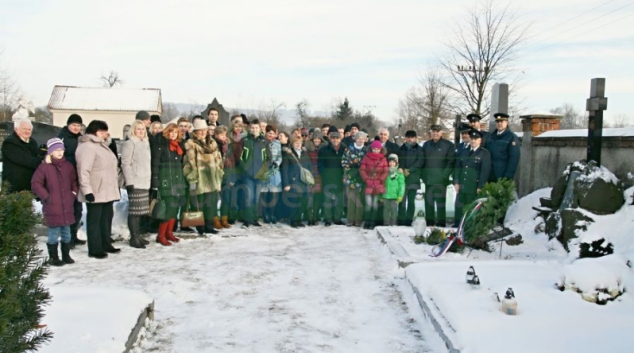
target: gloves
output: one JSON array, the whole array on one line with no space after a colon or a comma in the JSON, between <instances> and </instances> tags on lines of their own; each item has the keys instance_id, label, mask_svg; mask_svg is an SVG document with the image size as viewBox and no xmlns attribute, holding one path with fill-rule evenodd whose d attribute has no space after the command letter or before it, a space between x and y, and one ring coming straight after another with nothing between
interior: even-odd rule
<instances>
[{"instance_id":1,"label":"gloves","mask_svg":"<svg viewBox=\"0 0 634 353\"><path fill-rule=\"evenodd\" d=\"M384 200L382 196L379 196L378 200L379 202L383 202Z\"/></svg>"},{"instance_id":2,"label":"gloves","mask_svg":"<svg viewBox=\"0 0 634 353\"><path fill-rule=\"evenodd\" d=\"M134 186L132 185L126 185L126 187L125 187L129 195L130 194L133 192L134 188Z\"/></svg>"},{"instance_id":3,"label":"gloves","mask_svg":"<svg viewBox=\"0 0 634 353\"><path fill-rule=\"evenodd\" d=\"M156 189L152 189L150 193L150 199L157 199L158 197L158 190Z\"/></svg>"},{"instance_id":4,"label":"gloves","mask_svg":"<svg viewBox=\"0 0 634 353\"><path fill-rule=\"evenodd\" d=\"M86 194L85 197L86 201L90 203L93 203L95 200L95 198L93 194L91 192L90 194Z\"/></svg>"},{"instance_id":5,"label":"gloves","mask_svg":"<svg viewBox=\"0 0 634 353\"><path fill-rule=\"evenodd\" d=\"M399 197L398 196L396 200L397 202L398 203L402 202L403 198L404 197L400 196Z\"/></svg>"},{"instance_id":6,"label":"gloves","mask_svg":"<svg viewBox=\"0 0 634 353\"><path fill-rule=\"evenodd\" d=\"M196 191L197 187L197 183L193 182L191 183L190 184L190 191Z\"/></svg>"},{"instance_id":7,"label":"gloves","mask_svg":"<svg viewBox=\"0 0 634 353\"><path fill-rule=\"evenodd\" d=\"M411 174L410 173L409 169L405 169L403 172L406 178L407 177Z\"/></svg>"}]
</instances>

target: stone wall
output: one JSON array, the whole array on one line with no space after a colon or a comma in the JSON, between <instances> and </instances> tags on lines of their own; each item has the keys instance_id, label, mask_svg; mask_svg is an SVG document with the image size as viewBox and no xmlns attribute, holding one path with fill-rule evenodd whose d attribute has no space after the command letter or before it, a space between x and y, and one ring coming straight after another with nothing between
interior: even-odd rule
<instances>
[{"instance_id":1,"label":"stone wall","mask_svg":"<svg viewBox=\"0 0 634 353\"><path fill-rule=\"evenodd\" d=\"M535 137L530 133L525 132L522 141L521 158L516 180L520 197L524 196L536 190L547 187L552 187L567 165L577 160L585 159L587 155L587 137ZM634 136L620 136L616 137L604 137L602 145L602 165L609 169L620 179L625 178L629 172L634 174Z\"/></svg>"}]
</instances>

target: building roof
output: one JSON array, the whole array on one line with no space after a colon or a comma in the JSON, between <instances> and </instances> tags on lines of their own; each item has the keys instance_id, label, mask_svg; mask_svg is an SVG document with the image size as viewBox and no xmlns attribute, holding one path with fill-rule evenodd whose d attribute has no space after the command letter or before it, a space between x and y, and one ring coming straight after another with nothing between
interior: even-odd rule
<instances>
[{"instance_id":1,"label":"building roof","mask_svg":"<svg viewBox=\"0 0 634 353\"><path fill-rule=\"evenodd\" d=\"M160 89L149 88L137 89L109 88L96 88L65 86L55 86L48 105L48 109L67 110L117 111L134 111L145 110L149 112L158 112L162 111L162 99Z\"/></svg>"}]
</instances>

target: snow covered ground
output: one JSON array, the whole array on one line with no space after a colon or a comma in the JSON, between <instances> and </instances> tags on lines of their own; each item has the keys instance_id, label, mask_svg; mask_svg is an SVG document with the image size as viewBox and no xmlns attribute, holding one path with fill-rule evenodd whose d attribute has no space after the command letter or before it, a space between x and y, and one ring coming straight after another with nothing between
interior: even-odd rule
<instances>
[{"instance_id":1,"label":"snow covered ground","mask_svg":"<svg viewBox=\"0 0 634 353\"><path fill-rule=\"evenodd\" d=\"M123 288L147 292L155 301L155 324L148 327L147 338L141 342L138 352L289 352L444 352L440 341L423 320L419 308L406 305L411 302L411 293L402 296L403 273L394 264L374 233L342 226L314 227L296 230L284 226L259 228L248 231L234 228L222 232L237 237L185 240L171 247L163 247L153 242L146 250L134 249L118 242L123 251L104 260L88 259L85 245L72 252L77 264L51 269L47 283L61 283L65 286Z\"/></svg>"}]
</instances>

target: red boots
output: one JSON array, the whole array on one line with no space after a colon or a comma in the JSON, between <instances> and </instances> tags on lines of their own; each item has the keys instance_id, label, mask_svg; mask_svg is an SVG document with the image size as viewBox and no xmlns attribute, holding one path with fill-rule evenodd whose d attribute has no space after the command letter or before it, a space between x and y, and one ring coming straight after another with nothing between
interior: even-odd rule
<instances>
[{"instance_id":1,"label":"red boots","mask_svg":"<svg viewBox=\"0 0 634 353\"><path fill-rule=\"evenodd\" d=\"M174 236L173 233L174 227L176 223L176 219L172 219L168 221L169 223L167 230L166 239L169 241L174 242L178 242L181 240L180 239Z\"/></svg>"},{"instance_id":2,"label":"red boots","mask_svg":"<svg viewBox=\"0 0 634 353\"><path fill-rule=\"evenodd\" d=\"M169 220L160 223L159 228L158 234L156 240L159 243L164 246L171 246L172 244L166 239L168 232L168 228L173 220Z\"/></svg>"}]
</instances>

